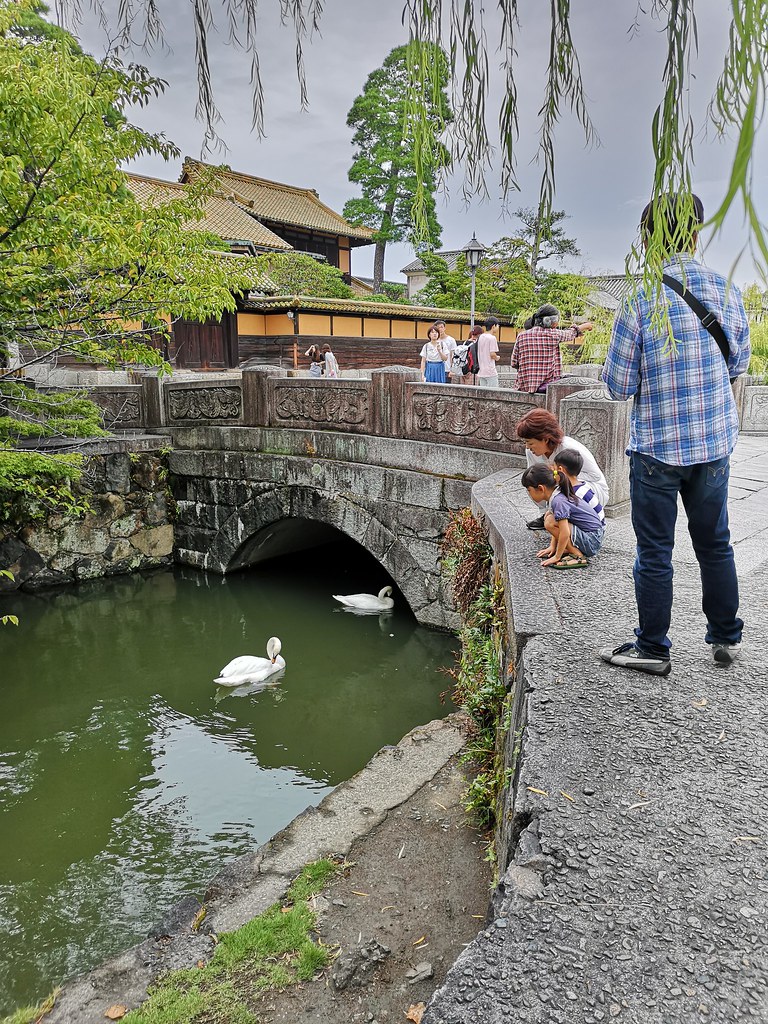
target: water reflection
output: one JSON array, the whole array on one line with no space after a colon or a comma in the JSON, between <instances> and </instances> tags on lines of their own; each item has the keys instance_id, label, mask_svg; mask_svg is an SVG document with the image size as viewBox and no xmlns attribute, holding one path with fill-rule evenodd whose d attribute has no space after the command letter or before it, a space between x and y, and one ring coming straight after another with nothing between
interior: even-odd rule
<instances>
[{"instance_id":1,"label":"water reflection","mask_svg":"<svg viewBox=\"0 0 768 1024\"><path fill-rule=\"evenodd\" d=\"M380 746L395 742L411 727L446 712L438 697L447 684L436 668L451 661L450 638L419 628L399 603L393 614L358 617L338 614L331 595L383 575L354 547L309 553L230 578L208 577L189 571L113 579L38 596L3 597L0 609L20 614L21 626L3 632L3 684L0 688L0 930L5 936L0 967L0 1014L46 993L54 984L143 937L165 909L182 896L200 890L225 860L253 848L365 763ZM271 635L281 636L287 667L279 678L226 690L212 684L221 666L239 655L260 654Z\"/></svg>"}]
</instances>

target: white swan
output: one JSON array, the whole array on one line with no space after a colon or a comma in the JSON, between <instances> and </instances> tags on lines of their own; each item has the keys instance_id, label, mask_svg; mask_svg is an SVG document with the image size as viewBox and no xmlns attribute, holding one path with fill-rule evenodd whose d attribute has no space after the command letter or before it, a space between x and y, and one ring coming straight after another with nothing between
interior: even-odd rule
<instances>
[{"instance_id":1,"label":"white swan","mask_svg":"<svg viewBox=\"0 0 768 1024\"><path fill-rule=\"evenodd\" d=\"M271 637L267 643L266 649L268 657L264 658L249 656L242 656L234 659L223 668L214 682L222 686L236 687L246 683L259 682L285 669L285 660L279 653L281 649L281 640L276 637Z\"/></svg>"},{"instance_id":2,"label":"white swan","mask_svg":"<svg viewBox=\"0 0 768 1024\"><path fill-rule=\"evenodd\" d=\"M334 599L340 602L344 607L352 610L378 612L393 609L392 586L384 586L376 597L371 594L333 595Z\"/></svg>"}]
</instances>

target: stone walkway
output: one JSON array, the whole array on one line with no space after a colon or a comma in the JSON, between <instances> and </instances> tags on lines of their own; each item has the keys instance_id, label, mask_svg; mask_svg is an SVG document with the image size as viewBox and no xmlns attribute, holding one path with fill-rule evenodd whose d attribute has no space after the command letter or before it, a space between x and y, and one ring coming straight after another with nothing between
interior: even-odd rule
<instances>
[{"instance_id":1,"label":"stone walkway","mask_svg":"<svg viewBox=\"0 0 768 1024\"><path fill-rule=\"evenodd\" d=\"M488 514L497 544L504 543L513 590L513 615L524 644L521 685L528 687L528 714L514 814L523 830L513 862L494 901L493 921L463 954L430 1004L422 1024L489 1024L541 1022L570 1024L768 1021L768 867L768 685L768 441L747 436L739 441L732 467L731 519L746 627L743 656L732 668L715 667L705 643L698 571L681 513L675 557L672 675L664 679L613 668L596 658L597 648L631 639L635 615L631 569L634 539L628 518L610 521L605 549L586 572L543 571L535 562L536 538L523 528L531 507L514 471L502 472L475 485L474 496Z\"/></svg>"}]
</instances>

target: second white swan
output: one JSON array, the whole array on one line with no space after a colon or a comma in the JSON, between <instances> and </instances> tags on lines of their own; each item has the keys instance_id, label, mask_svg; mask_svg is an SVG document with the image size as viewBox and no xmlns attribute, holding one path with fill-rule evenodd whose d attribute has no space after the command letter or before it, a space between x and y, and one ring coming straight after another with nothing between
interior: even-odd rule
<instances>
[{"instance_id":1,"label":"second white swan","mask_svg":"<svg viewBox=\"0 0 768 1024\"><path fill-rule=\"evenodd\" d=\"M334 599L340 602L344 607L357 610L377 612L393 609L392 586L384 586L377 596L371 594L333 595Z\"/></svg>"}]
</instances>

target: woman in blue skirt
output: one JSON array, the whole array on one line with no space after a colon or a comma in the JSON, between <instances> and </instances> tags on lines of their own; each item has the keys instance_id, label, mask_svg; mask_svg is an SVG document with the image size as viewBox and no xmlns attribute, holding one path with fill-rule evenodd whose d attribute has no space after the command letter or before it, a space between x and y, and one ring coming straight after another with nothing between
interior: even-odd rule
<instances>
[{"instance_id":1,"label":"woman in blue skirt","mask_svg":"<svg viewBox=\"0 0 768 1024\"><path fill-rule=\"evenodd\" d=\"M423 382L432 382L445 383L445 362L446 354L439 335L438 327L432 326L427 331L428 340L421 350L421 373Z\"/></svg>"}]
</instances>

